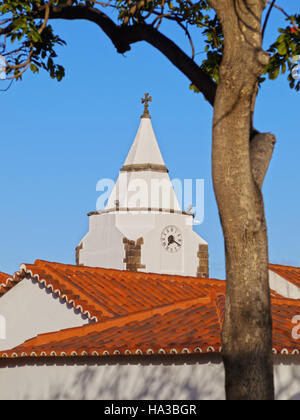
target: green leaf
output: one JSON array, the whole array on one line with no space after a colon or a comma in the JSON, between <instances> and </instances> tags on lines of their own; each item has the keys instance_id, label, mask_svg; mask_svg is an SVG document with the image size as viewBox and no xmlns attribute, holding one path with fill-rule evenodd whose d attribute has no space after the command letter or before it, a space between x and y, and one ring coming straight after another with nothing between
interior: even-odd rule
<instances>
[{"instance_id":1,"label":"green leaf","mask_svg":"<svg viewBox=\"0 0 300 420\"><path fill-rule=\"evenodd\" d=\"M35 73L40 71L38 69L38 68L35 64L31 64L30 67L31 71Z\"/></svg>"},{"instance_id":2,"label":"green leaf","mask_svg":"<svg viewBox=\"0 0 300 420\"><path fill-rule=\"evenodd\" d=\"M285 42L283 42L279 44L278 47L278 53L283 56L287 54L288 50L287 52L287 48Z\"/></svg>"}]
</instances>

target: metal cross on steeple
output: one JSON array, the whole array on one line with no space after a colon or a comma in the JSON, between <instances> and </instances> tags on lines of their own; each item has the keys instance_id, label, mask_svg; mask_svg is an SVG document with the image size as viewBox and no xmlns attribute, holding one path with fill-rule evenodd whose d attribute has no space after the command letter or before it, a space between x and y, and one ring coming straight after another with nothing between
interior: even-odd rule
<instances>
[{"instance_id":1,"label":"metal cross on steeple","mask_svg":"<svg viewBox=\"0 0 300 420\"><path fill-rule=\"evenodd\" d=\"M151 118L150 114L149 113L149 102L152 102L152 98L153 97L149 96L149 93L145 93L145 98L142 98L142 104L144 104L144 113L141 118Z\"/></svg>"}]
</instances>

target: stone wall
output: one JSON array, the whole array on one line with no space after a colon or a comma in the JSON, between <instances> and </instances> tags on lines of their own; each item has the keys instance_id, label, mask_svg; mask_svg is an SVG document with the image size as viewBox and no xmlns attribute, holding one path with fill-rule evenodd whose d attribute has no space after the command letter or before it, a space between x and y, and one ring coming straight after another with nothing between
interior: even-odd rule
<instances>
[{"instance_id":1,"label":"stone wall","mask_svg":"<svg viewBox=\"0 0 300 420\"><path fill-rule=\"evenodd\" d=\"M208 245L204 244L199 244L199 249L197 255L199 262L198 268L197 271L197 277L200 277L209 278L209 256Z\"/></svg>"},{"instance_id":2,"label":"stone wall","mask_svg":"<svg viewBox=\"0 0 300 420\"><path fill-rule=\"evenodd\" d=\"M123 261L126 265L126 270L131 271L138 271L138 269L144 269L147 267L141 263L142 246L144 242L143 238L139 238L137 241L129 240L126 238L123 239L125 253L125 257Z\"/></svg>"}]
</instances>

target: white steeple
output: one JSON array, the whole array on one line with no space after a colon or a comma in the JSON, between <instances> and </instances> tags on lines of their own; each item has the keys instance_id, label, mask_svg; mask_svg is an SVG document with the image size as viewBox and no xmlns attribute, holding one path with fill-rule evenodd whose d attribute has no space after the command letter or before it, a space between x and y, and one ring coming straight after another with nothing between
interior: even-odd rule
<instances>
[{"instance_id":1,"label":"white steeple","mask_svg":"<svg viewBox=\"0 0 300 420\"><path fill-rule=\"evenodd\" d=\"M150 118L142 117L139 128L132 146L126 159L124 166L135 165L151 164L158 165L165 165L154 132Z\"/></svg>"},{"instance_id":2,"label":"white steeple","mask_svg":"<svg viewBox=\"0 0 300 420\"><path fill-rule=\"evenodd\" d=\"M193 230L193 214L182 210L179 204L152 127L149 109L150 95L146 94L142 101L145 107L136 136L106 205L104 210L99 208L94 212L89 213L90 221L89 231L82 240L76 251L76 258L77 264L82 264L87 266L113 268L125 270L187 275L192 276L208 276L208 247L206 242L197 234ZM180 187L180 180L176 180L176 188Z\"/></svg>"},{"instance_id":3,"label":"white steeple","mask_svg":"<svg viewBox=\"0 0 300 420\"><path fill-rule=\"evenodd\" d=\"M153 99L146 93L142 101L145 105L144 112L134 141L120 173L119 177L106 206L105 210L111 210L115 208L128 209L131 211L135 209L151 209L151 211L160 210L172 210L181 211L181 209L176 196L166 167L158 145L151 121L151 117L149 113L149 102Z\"/></svg>"}]
</instances>

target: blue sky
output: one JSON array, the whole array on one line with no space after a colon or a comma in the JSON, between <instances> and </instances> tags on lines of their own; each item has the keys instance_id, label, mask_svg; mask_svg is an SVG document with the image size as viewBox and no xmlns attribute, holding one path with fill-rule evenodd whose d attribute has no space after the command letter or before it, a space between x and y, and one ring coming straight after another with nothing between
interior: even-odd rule
<instances>
[{"instance_id":1,"label":"blue sky","mask_svg":"<svg viewBox=\"0 0 300 420\"><path fill-rule=\"evenodd\" d=\"M151 106L152 121L163 156L173 178L205 178L205 221L195 230L209 242L211 262L211 277L224 278L225 271L223 239L211 180L211 149L212 109L201 96L189 91L189 81L158 52L144 43L136 44L126 56L118 55L108 39L92 24L80 22L57 22L54 26L69 45L59 49L59 60L66 68L66 78L59 84L43 72L38 75L26 74L23 82L14 84L7 93L0 93L1 148L0 265L0 271L12 273L24 262L29 263L37 259L75 263L75 248L88 229L88 212L94 210L99 193L96 189L97 181L102 178L116 178L135 136L142 110L140 99L146 91L154 97ZM257 101L255 124L258 129L275 133L278 141L272 163L264 187L264 192L270 244L270 260L274 263L300 266L299 180L300 133L299 122L299 93L290 90L284 76L275 81L265 83ZM283 16L275 10L266 35L266 42L276 36L276 25L283 24ZM188 51L189 45L182 35L167 26L161 28ZM288 12L299 11L299 0L289 0ZM287 2L282 1L277 3L283 6Z\"/></svg>"}]
</instances>

